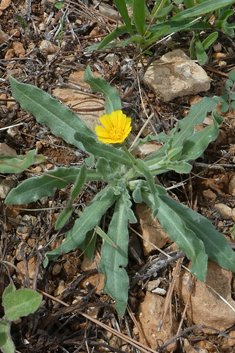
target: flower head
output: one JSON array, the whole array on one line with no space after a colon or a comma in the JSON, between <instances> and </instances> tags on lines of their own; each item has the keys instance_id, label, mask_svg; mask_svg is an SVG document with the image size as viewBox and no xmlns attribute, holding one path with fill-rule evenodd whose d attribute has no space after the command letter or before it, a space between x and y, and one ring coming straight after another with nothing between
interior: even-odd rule
<instances>
[{"instance_id":1,"label":"flower head","mask_svg":"<svg viewBox=\"0 0 235 353\"><path fill-rule=\"evenodd\" d=\"M113 144L122 143L126 138L129 134L132 128L131 125L131 118L126 117L126 116L121 110L117 110L108 115L106 114L99 118L100 121L103 126L104 127L98 126L96 124L95 130L98 140L104 143L109 144Z\"/></svg>"}]
</instances>

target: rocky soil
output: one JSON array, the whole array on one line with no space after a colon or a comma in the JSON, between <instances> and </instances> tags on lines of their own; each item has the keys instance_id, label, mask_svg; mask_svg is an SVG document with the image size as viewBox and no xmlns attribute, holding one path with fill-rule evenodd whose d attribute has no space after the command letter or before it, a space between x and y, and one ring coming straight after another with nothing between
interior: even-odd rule
<instances>
[{"instance_id":1,"label":"rocky soil","mask_svg":"<svg viewBox=\"0 0 235 353\"><path fill-rule=\"evenodd\" d=\"M12 280L17 288L28 287L43 293L43 302L37 312L14 323L11 332L17 352L140 352L235 353L235 285L234 274L221 268L210 260L206 284L199 282L187 270L191 264L176 247L156 218L152 220L150 211L144 204L136 205L135 212L138 218L138 224L130 230L128 274L130 278L129 302L125 316L121 319L114 310L112 299L102 291L104 280L97 266L100 254L100 240L98 241L94 264L90 262L79 249L60 257L46 268L42 265L44 253L57 247L63 240L63 235L73 224L76 213L63 231L55 231L54 226L60 211L66 204L72 185L60 190L55 190L52 196L30 204L18 206L4 204L8 191L33 174L27 171L14 175L2 174L0 165L0 258L1 262L0 295ZM47 127L38 123L32 115L21 109L12 96L8 76L12 76L21 82L29 83L43 89L76 112L93 130L99 118L104 112L104 100L101 94L90 92L90 86L82 81L85 69L89 64L94 75L105 78L120 94L124 113L132 118L132 140L141 130L141 137L162 132L169 133L177 121L187 115L190 107L204 96L221 95L229 71L234 69L235 45L232 40L220 32L217 42L208 52L209 60L203 68L189 59L190 32L173 36L170 41L158 44L152 49L157 60L148 67L151 56L139 54L134 46L89 52L86 47L97 43L115 28L122 23L112 1L98 2L74 0L67 0L61 10L56 9L54 0L1 0L0 7L0 155L14 155L23 154L34 148L46 157L46 162L30 169L38 173L61 166L81 166L84 161L84 155L51 133ZM188 175L178 175L172 171L158 177L174 198L207 217L234 247L233 228L235 217L235 158L234 111L229 111L224 117L219 136L215 142L210 144L202 157L193 163L192 172ZM102 183L88 182L80 195L80 206L83 210L102 187ZM149 142L134 152L142 158L159 146ZM193 66L194 75L187 77L178 68L183 65ZM208 115L200 129L212 123L212 117ZM163 86L161 77L167 77L167 85ZM1 317L4 312L0 306ZM172 255L165 256L162 252Z\"/></svg>"}]
</instances>

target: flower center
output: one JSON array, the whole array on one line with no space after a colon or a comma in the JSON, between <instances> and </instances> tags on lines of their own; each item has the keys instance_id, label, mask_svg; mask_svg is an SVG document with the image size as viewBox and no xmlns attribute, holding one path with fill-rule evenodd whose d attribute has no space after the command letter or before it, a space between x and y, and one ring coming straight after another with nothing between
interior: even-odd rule
<instances>
[{"instance_id":1,"label":"flower center","mask_svg":"<svg viewBox=\"0 0 235 353\"><path fill-rule=\"evenodd\" d=\"M110 137L111 139L115 141L123 138L123 129L122 129L119 127L114 127L109 131Z\"/></svg>"}]
</instances>

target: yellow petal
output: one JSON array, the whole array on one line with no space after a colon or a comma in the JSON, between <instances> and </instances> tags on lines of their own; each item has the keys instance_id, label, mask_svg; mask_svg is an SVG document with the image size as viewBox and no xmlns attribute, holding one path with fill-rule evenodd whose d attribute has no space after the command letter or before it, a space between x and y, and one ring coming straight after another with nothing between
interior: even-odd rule
<instances>
[{"instance_id":1,"label":"yellow petal","mask_svg":"<svg viewBox=\"0 0 235 353\"><path fill-rule=\"evenodd\" d=\"M104 128L97 125L95 128L96 135L101 136L99 137L104 137L109 138L110 136L108 131Z\"/></svg>"},{"instance_id":2,"label":"yellow petal","mask_svg":"<svg viewBox=\"0 0 235 353\"><path fill-rule=\"evenodd\" d=\"M110 117L109 116L105 114L106 115L104 115L101 117L99 119L102 125L103 125L105 129L110 130L112 128L112 124L110 120Z\"/></svg>"}]
</instances>

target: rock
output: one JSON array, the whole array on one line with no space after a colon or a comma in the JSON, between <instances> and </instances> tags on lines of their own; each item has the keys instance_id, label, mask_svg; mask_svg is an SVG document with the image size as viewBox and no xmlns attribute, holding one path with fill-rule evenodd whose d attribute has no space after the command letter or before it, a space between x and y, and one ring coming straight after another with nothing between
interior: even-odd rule
<instances>
[{"instance_id":1,"label":"rock","mask_svg":"<svg viewBox=\"0 0 235 353\"><path fill-rule=\"evenodd\" d=\"M32 257L28 262L28 270L29 278L32 279L33 279L35 275L35 271L37 259L37 257ZM24 263L23 261L19 261L21 262L17 263L17 268L23 273L24 277L26 273ZM22 279L21 275L20 275L17 270L17 277L20 279Z\"/></svg>"},{"instance_id":2,"label":"rock","mask_svg":"<svg viewBox=\"0 0 235 353\"><path fill-rule=\"evenodd\" d=\"M136 205L136 214L139 220L140 227L141 231L140 231L142 235L147 241L143 241L143 249L144 255L148 255L151 251L155 249L154 245L159 248L161 248L167 244L172 242L171 238L168 235L168 234L162 226L156 216L153 220L152 215L152 211L145 203L141 203ZM150 241L153 245L149 244Z\"/></svg>"},{"instance_id":3,"label":"rock","mask_svg":"<svg viewBox=\"0 0 235 353\"><path fill-rule=\"evenodd\" d=\"M215 203L215 207L219 212L221 216L224 220L228 220L232 218L232 209L226 205L221 203L217 203L216 205Z\"/></svg>"},{"instance_id":4,"label":"rock","mask_svg":"<svg viewBox=\"0 0 235 353\"><path fill-rule=\"evenodd\" d=\"M24 56L25 54L25 50L22 43L17 41L15 41L15 43L14 41L12 45L13 47L14 53L20 58Z\"/></svg>"},{"instance_id":5,"label":"rock","mask_svg":"<svg viewBox=\"0 0 235 353\"><path fill-rule=\"evenodd\" d=\"M2 0L0 5L0 9L1 11L6 9L7 8L11 5L11 0Z\"/></svg>"},{"instance_id":6,"label":"rock","mask_svg":"<svg viewBox=\"0 0 235 353\"><path fill-rule=\"evenodd\" d=\"M59 49L59 47L58 47L52 43L46 40L43 40L41 43L39 48L42 55L46 56L51 54L55 54Z\"/></svg>"},{"instance_id":7,"label":"rock","mask_svg":"<svg viewBox=\"0 0 235 353\"><path fill-rule=\"evenodd\" d=\"M8 145L4 143L0 143L0 156L10 156L17 155L16 151L8 146Z\"/></svg>"},{"instance_id":8,"label":"rock","mask_svg":"<svg viewBox=\"0 0 235 353\"><path fill-rule=\"evenodd\" d=\"M113 9L113 7L108 4L102 2L99 6L99 10L101 14L116 21L118 20L119 16L118 12L117 11Z\"/></svg>"},{"instance_id":9,"label":"rock","mask_svg":"<svg viewBox=\"0 0 235 353\"><path fill-rule=\"evenodd\" d=\"M181 97L187 95L194 95L200 92L209 90L211 80L203 69L192 60L181 50L177 49L161 57L160 60L154 62L146 71L144 77L145 83L151 87L157 96L158 96L165 102L170 101L177 97Z\"/></svg>"},{"instance_id":10,"label":"rock","mask_svg":"<svg viewBox=\"0 0 235 353\"><path fill-rule=\"evenodd\" d=\"M119 57L117 55L113 54L108 54L105 58L104 60L111 66L115 66L117 63L119 59Z\"/></svg>"},{"instance_id":11,"label":"rock","mask_svg":"<svg viewBox=\"0 0 235 353\"><path fill-rule=\"evenodd\" d=\"M8 193L9 193L11 189L15 187L15 182L13 180L1 179L0 180L0 197L1 199L5 199L6 198Z\"/></svg>"},{"instance_id":12,"label":"rock","mask_svg":"<svg viewBox=\"0 0 235 353\"><path fill-rule=\"evenodd\" d=\"M137 316L142 328L147 341L152 349L157 349L157 345L158 343L162 344L169 340L176 333L177 329L177 322L175 318L170 315L169 310L165 317L163 325L159 332L158 329L160 322L162 318L164 307L164 303L165 299L162 297L152 293L146 291L146 295L143 302L140 304ZM140 342L146 345L146 342L144 338L140 338ZM173 347L170 345L166 348L170 349Z\"/></svg>"},{"instance_id":13,"label":"rock","mask_svg":"<svg viewBox=\"0 0 235 353\"><path fill-rule=\"evenodd\" d=\"M202 324L210 326L221 331L224 331L233 325L235 320L235 303L231 296L231 288L232 272L226 270L222 268L210 259L208 262L208 272L205 284L196 279L195 287L191 296L189 308L187 312L187 316L191 325L192 321L195 325ZM184 270L183 269L177 281L175 288L180 300L183 300L186 304L188 297L188 289L191 283L192 278L191 274ZM220 294L229 304L227 304L219 297ZM212 330L204 329L205 332L213 333ZM212 287L219 295L218 295L209 287Z\"/></svg>"},{"instance_id":14,"label":"rock","mask_svg":"<svg viewBox=\"0 0 235 353\"><path fill-rule=\"evenodd\" d=\"M104 102L103 100L95 99L95 103L91 100L89 96L85 96L88 98L85 98L84 94L81 93L69 88L57 88L53 91L53 95L57 96L64 104L72 106L77 105L75 106L81 108L79 109L84 109L84 111L79 111L78 116L83 120L84 120L89 128L94 131L95 126L99 123L99 122L98 118L104 114L104 111L86 111L86 109L91 109L95 107L102 107L104 106Z\"/></svg>"},{"instance_id":15,"label":"rock","mask_svg":"<svg viewBox=\"0 0 235 353\"><path fill-rule=\"evenodd\" d=\"M157 144L153 142L147 142L147 143L137 146L132 152L132 153L134 156L142 159L154 152L162 147L162 145L161 144Z\"/></svg>"}]
</instances>

